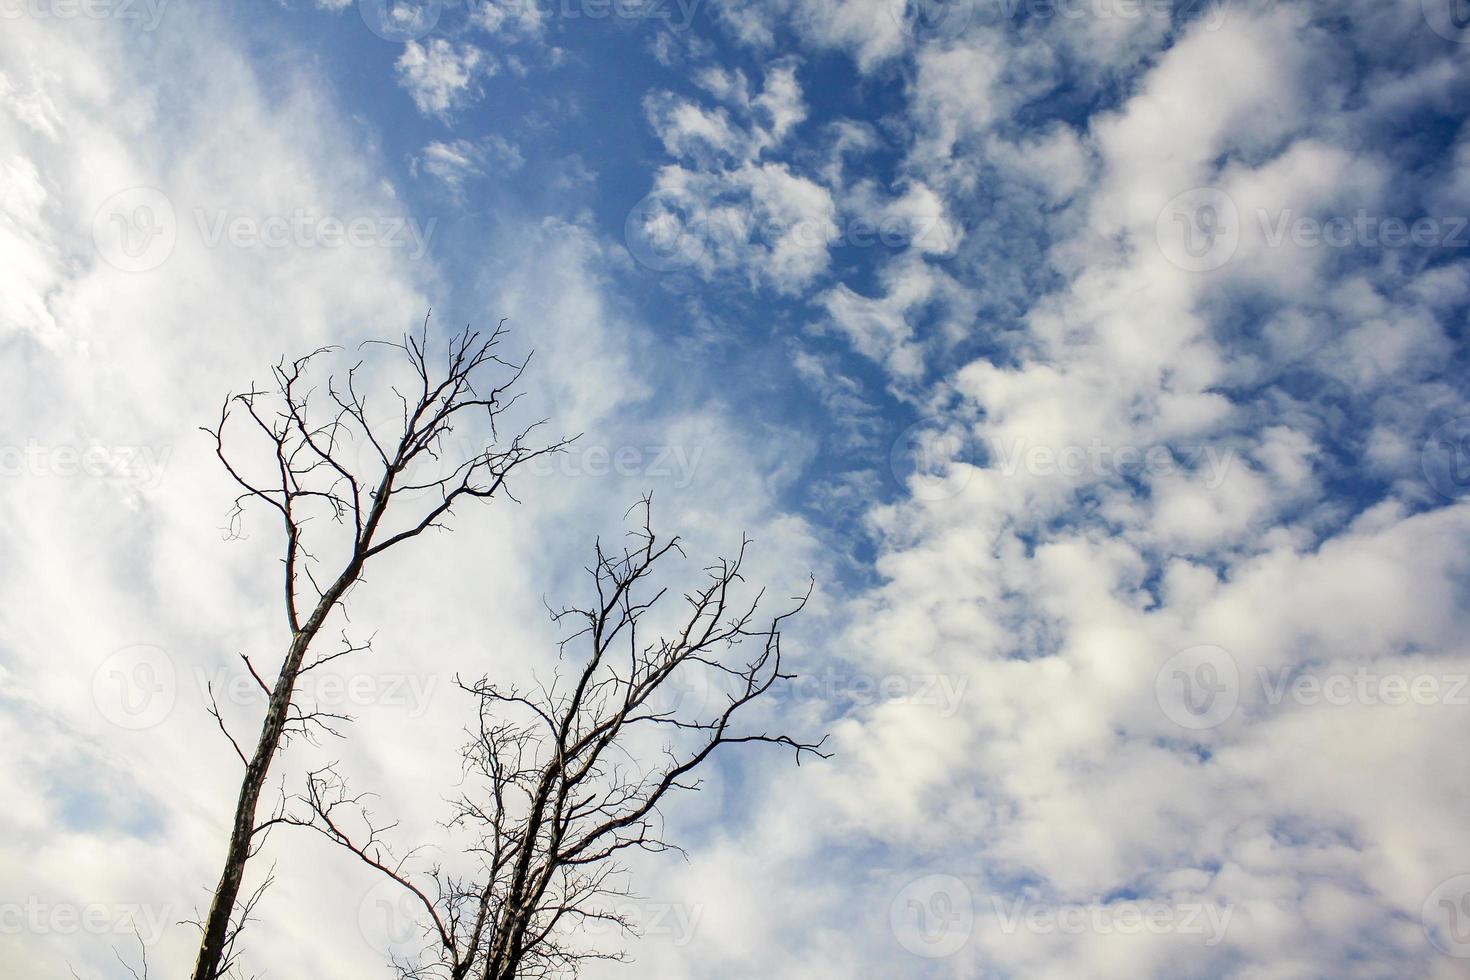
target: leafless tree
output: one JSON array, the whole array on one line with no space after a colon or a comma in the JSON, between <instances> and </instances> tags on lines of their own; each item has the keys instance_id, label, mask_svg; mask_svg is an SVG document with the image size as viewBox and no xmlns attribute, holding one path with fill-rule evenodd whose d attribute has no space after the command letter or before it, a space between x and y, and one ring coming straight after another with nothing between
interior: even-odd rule
<instances>
[{"instance_id":1,"label":"leafless tree","mask_svg":"<svg viewBox=\"0 0 1470 980\"><path fill-rule=\"evenodd\" d=\"M735 597L747 546L707 568L700 584L684 594L685 606L660 638L648 640L639 625L667 593L649 580L661 560L681 552L678 539L660 540L649 526L647 499L633 545L611 553L598 546L590 569L596 601L554 612L553 620L568 627L555 679L527 691L483 679L459 686L478 700L478 721L463 751L465 788L453 804L448 827L464 833L470 870L456 874L439 865L414 874L408 867L412 852L395 859L386 836L392 825L376 824L363 796L353 796L334 767L309 774L304 815L287 819L313 828L401 886L421 913L425 942L420 955L394 962L400 977L505 980L576 975L578 965L589 959L621 959L623 954L587 945L578 934L592 921L629 931L633 926L616 902L626 897L621 852L679 850L664 839L660 807L672 794L699 789L696 771L722 746L762 743L791 749L798 763L808 754L824 758L823 744L743 726L751 704L795 676L782 669L782 624L803 607L811 590L770 619L760 619L761 592L745 603ZM702 688L714 693L691 704L670 692ZM663 750L656 762L646 760L650 733Z\"/></svg>"},{"instance_id":2,"label":"leafless tree","mask_svg":"<svg viewBox=\"0 0 1470 980\"><path fill-rule=\"evenodd\" d=\"M244 768L223 868L207 915L197 923L203 933L193 980L219 980L237 963L240 935L269 879L243 901L240 893L248 861L258 853L275 818L258 819L257 812L272 761L287 740L336 733L347 717L296 704L300 678L328 663L368 649L371 641L355 642L342 632L340 644L325 646L324 631L375 558L425 532L444 527L457 504L509 494L506 481L517 467L540 455L560 451L565 441L534 448L528 439L538 423L502 441L496 422L515 400L513 390L527 364L504 360L498 352L505 323L486 335L468 328L448 340L443 351L432 351L426 317L422 330L399 341L366 343L344 373L329 373L323 363L341 355L338 348L324 348L272 368L272 385L227 397L216 426L204 429L214 438L216 454L239 489L228 532L238 536L246 510L258 507L279 521L284 534L282 595L290 639L272 683L244 656L244 667L269 700L259 733L249 752L232 734L211 693L212 713ZM385 382L371 404L362 387L377 387L371 372L398 369L402 384ZM369 422L381 399L391 422Z\"/></svg>"}]
</instances>

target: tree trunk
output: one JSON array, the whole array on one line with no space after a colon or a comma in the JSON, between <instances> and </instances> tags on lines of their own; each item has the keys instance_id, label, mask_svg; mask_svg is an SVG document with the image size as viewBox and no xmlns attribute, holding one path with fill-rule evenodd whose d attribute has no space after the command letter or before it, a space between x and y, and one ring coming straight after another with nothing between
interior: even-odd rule
<instances>
[{"instance_id":1,"label":"tree trunk","mask_svg":"<svg viewBox=\"0 0 1470 980\"><path fill-rule=\"evenodd\" d=\"M199 955L192 980L219 980L230 936L231 917L237 902L251 848L259 799L285 727L296 681L308 648L325 619L351 579L345 575L321 599L308 621L294 637L272 693L257 745L246 769L237 803L225 864L205 923Z\"/></svg>"}]
</instances>

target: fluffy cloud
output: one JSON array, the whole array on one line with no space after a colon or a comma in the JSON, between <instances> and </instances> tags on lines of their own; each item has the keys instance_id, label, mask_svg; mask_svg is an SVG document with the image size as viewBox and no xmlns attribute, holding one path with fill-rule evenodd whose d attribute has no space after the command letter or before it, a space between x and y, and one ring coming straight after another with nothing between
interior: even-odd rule
<instances>
[{"instance_id":1,"label":"fluffy cloud","mask_svg":"<svg viewBox=\"0 0 1470 980\"><path fill-rule=\"evenodd\" d=\"M496 61L479 48L471 44L456 44L442 38L432 38L425 44L410 40L396 64L400 85L408 91L414 103L422 113L442 116L480 97L482 79L495 73L498 67Z\"/></svg>"}]
</instances>

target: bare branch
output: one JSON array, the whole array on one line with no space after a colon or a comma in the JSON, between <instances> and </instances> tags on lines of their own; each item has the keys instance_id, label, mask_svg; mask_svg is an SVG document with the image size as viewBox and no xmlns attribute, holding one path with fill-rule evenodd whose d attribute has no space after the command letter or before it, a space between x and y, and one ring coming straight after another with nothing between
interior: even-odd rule
<instances>
[{"instance_id":1,"label":"bare branch","mask_svg":"<svg viewBox=\"0 0 1470 980\"><path fill-rule=\"evenodd\" d=\"M346 599L371 560L432 528L446 528L457 503L511 495L507 482L519 465L562 449L565 440L538 447L529 440L536 423L505 441L499 435L498 417L516 400L511 391L527 366L499 356L504 320L487 337L469 327L449 337L442 353L431 352L427 316L420 330L397 343L368 343L363 352L400 354L416 381L417 393L406 395L389 385L402 408L399 426L370 424L367 396L360 383L366 354L334 376L325 366L343 352L329 346L272 366L270 384L225 398L216 425L203 429L213 438L215 453L238 489L224 533L243 537L246 510L262 504L280 523L283 535L282 582L285 618L292 637L272 685L244 658L245 669L269 699L256 747L248 754L229 732L211 691L211 713L245 767L224 867L205 921L193 980L220 980L239 959L238 939L265 890L263 885L242 902L240 897L246 863L264 842L263 832L283 821L278 814L257 827L256 812L269 769L279 749L293 738L339 737L350 717L296 704L297 683L303 674L372 648L343 636L339 649L318 654L313 645L331 616L345 613Z\"/></svg>"},{"instance_id":2,"label":"bare branch","mask_svg":"<svg viewBox=\"0 0 1470 980\"><path fill-rule=\"evenodd\" d=\"M491 980L574 975L580 963L620 957L578 940L590 921L632 926L612 903L630 894L617 884L624 872L617 860L623 851L679 851L664 838L660 806L678 792L699 790L694 774L720 747L763 743L826 759L825 743L742 727L745 708L794 675L782 670L781 627L806 604L811 587L787 609L757 624L761 595L741 604L734 597L748 543L706 569L703 583L684 594L685 612L671 634L648 643L639 638L639 621L668 593L650 582L660 560L682 552L677 539L661 540L652 530L645 498L640 525L619 554L596 543L590 568L594 603L551 612L554 621L570 627L562 643L562 672L530 691L482 680L458 685L478 700L477 722L462 753L467 787L454 804L448 827L469 834L465 853L478 859L479 872L467 878L436 869L411 875L405 859L392 860L379 826L337 775L314 774L301 800L309 815L295 822L310 826L407 890L423 909L431 944L423 959L395 964L399 976ZM668 703L667 695L695 682L719 691L712 704ZM644 730L664 733L667 740L659 761L639 763L636 742ZM354 809L367 834L353 837L342 818L343 808Z\"/></svg>"}]
</instances>

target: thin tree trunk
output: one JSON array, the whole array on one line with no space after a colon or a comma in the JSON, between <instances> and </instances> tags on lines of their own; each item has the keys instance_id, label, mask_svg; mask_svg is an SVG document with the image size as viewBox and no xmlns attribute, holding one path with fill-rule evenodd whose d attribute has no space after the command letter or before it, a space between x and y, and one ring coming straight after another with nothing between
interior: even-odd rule
<instances>
[{"instance_id":1,"label":"thin tree trunk","mask_svg":"<svg viewBox=\"0 0 1470 980\"><path fill-rule=\"evenodd\" d=\"M204 930L193 980L219 980L230 936L231 916L237 903L251 849L259 800L271 765L284 731L295 685L307 651L325 619L350 581L346 574L324 594L311 616L294 637L272 693L258 742L243 778L222 875L216 888Z\"/></svg>"}]
</instances>

